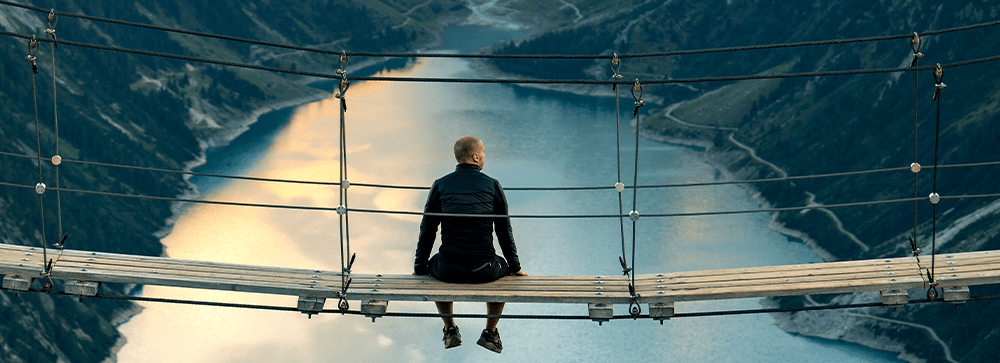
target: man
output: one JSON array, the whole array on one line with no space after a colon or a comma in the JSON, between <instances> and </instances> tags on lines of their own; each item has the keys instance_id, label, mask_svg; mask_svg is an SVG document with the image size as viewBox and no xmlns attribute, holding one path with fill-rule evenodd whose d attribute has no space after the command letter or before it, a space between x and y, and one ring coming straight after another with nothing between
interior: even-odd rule
<instances>
[{"instance_id":1,"label":"man","mask_svg":"<svg viewBox=\"0 0 1000 363\"><path fill-rule=\"evenodd\" d=\"M508 218L464 217L442 217L425 215L421 223L413 274L422 275L429 274L441 281L452 283L484 283L494 281L506 275L517 276L528 276L521 268ZM508 215L508 209L504 192L498 181L481 172L485 159L485 148L481 140L472 136L465 136L455 143L454 152L458 165L455 171L435 181L431 188L424 213L442 213ZM477 344L497 353L501 352L502 346L497 328L498 318L489 318ZM451 348L461 345L461 335L452 318L444 316L444 348ZM489 302L487 306L487 315L501 315L504 306L504 302ZM438 313L453 314L453 301L437 301ZM439 223L441 227L441 245L437 254L429 258L435 239ZM504 258L497 256L493 244L494 225Z\"/></svg>"}]
</instances>

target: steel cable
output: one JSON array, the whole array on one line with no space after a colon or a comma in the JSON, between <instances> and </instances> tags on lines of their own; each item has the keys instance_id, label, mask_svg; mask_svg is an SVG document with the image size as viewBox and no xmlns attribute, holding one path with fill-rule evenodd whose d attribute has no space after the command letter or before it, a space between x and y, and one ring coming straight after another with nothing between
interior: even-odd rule
<instances>
[{"instance_id":1,"label":"steel cable","mask_svg":"<svg viewBox=\"0 0 1000 363\"><path fill-rule=\"evenodd\" d=\"M777 74L765 74L658 80L648 80L645 84L664 84L735 81L746 80L774 79L888 73L911 72L933 69L932 67L921 67L865 69ZM132 49L62 40L38 39L41 41L104 50L121 52L228 66L329 79L341 79L341 76L327 73L310 72L225 61ZM596 85L629 84L629 82L615 81L559 79L492 79L458 78L407 77L365 76L347 77L348 81L376 81L438 83L475 83L498 84L591 84ZM943 65L944 69L1000 60L1000 55ZM6 31L0 31L0 35L29 39L28 36Z\"/></svg>"},{"instance_id":2,"label":"steel cable","mask_svg":"<svg viewBox=\"0 0 1000 363\"><path fill-rule=\"evenodd\" d=\"M349 56L415 58L445 58L530 59L604 59L607 55L560 55L538 54L453 54L406 52L340 52L308 47L262 41L238 37L159 26L86 15L62 12L52 12L56 15L128 26L245 43L332 55L345 54ZM812 41L774 44L742 46L649 53L641 53L629 55L619 55L621 59L631 58L664 57L685 55L785 48L878 41L908 38L911 34ZM985 27L1000 25L1000 21L994 21L933 31L923 32L924 36L936 35ZM49 14L50 10L4 0L0 0L0 4L17 7Z\"/></svg>"},{"instance_id":3,"label":"steel cable","mask_svg":"<svg viewBox=\"0 0 1000 363\"><path fill-rule=\"evenodd\" d=\"M776 308L709 311L685 313L676 313L669 318L684 318L743 315L767 313L782 313L847 309L877 307L889 307L880 302L837 305L808 306L793 308ZM107 294L96 294L93 298L175 304L260 310L296 312L303 312L295 307L256 304L234 303L136 296ZM430 313L387 312L376 316L383 317L428 318L439 318L443 317L480 319L485 318L495 318L525 320L594 320L588 315L524 314L503 314L499 315L483 314L452 314ZM319 312L310 312L316 314L321 313L366 316L372 315L356 310L325 309ZM59 291L48 291L34 288L30 288L25 292L54 294L75 297L81 296ZM916 305L940 303L947 303L941 300L921 299L907 301L906 305ZM967 301L985 301L1000 300L1000 295L970 297ZM610 320L636 319L632 315L614 315ZM648 315L641 315L637 318L652 318Z\"/></svg>"}]
</instances>

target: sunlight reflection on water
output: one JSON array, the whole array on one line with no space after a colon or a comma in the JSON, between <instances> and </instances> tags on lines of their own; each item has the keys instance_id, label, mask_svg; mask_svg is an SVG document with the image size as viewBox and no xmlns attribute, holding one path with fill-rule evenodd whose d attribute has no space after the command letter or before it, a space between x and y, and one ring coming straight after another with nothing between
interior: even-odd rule
<instances>
[{"instance_id":1,"label":"sunlight reflection on water","mask_svg":"<svg viewBox=\"0 0 1000 363\"><path fill-rule=\"evenodd\" d=\"M482 321L460 321L468 343L462 349L442 350L439 320L384 318L376 322L352 316L324 315L309 318L293 313L142 303L146 310L121 328L130 341L120 352L120 362L217 362L440 361L540 361L618 360L639 361L759 361L778 357L788 361L858 361L856 356L833 355L820 344L782 332L768 315L670 320L663 326L651 321L616 321L600 327L587 321L502 321L505 351L500 357L473 345ZM454 140L469 133L484 138L489 158L484 171L508 186L611 185L616 181L613 99L574 97L497 85L390 83L360 82L351 86L347 99L348 172L350 181L425 186L455 168L450 149ZM332 212L197 205L187 208L163 242L170 257L315 269L340 270L339 217ZM819 260L808 248L767 229L767 215L738 215L734 216L640 220L635 267L642 273L814 262ZM543 220L517 219L512 222L525 271L534 274L618 274L621 239L618 220ZM339 112L334 98L301 107L247 174L263 177L323 181L338 181ZM350 250L358 254L356 273L410 273L419 217L351 213ZM662 213L759 208L745 191L735 186L641 192L637 210ZM232 181L203 198L244 202L334 207L339 203L337 187ZM693 150L641 140L640 184L711 180L716 172ZM616 214L618 196L613 192L509 192L512 214ZM350 207L420 211L427 192L354 187L349 189ZM150 296L295 306L295 297L149 287L142 294ZM390 72L392 76L465 77L472 75L467 60L426 58L409 69ZM568 305L510 304L506 314L585 314L586 306ZM678 311L759 308L757 301L732 301L678 304ZM390 302L390 311L433 312L433 304ZM457 304L456 313L482 313L482 304ZM630 184L632 158L624 154L622 176ZM623 151L635 146L627 126L622 127ZM630 209L631 194L625 192L626 212ZM631 223L627 224L626 237L631 239Z\"/></svg>"}]
</instances>

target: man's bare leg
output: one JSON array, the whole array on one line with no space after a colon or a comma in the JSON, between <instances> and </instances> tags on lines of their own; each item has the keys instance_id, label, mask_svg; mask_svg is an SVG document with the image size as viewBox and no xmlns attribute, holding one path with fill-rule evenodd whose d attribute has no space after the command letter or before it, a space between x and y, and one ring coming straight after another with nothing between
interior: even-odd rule
<instances>
[{"instance_id":1,"label":"man's bare leg","mask_svg":"<svg viewBox=\"0 0 1000 363\"><path fill-rule=\"evenodd\" d=\"M437 301L435 302L438 312L441 314L453 314L453 302L449 301ZM445 330L449 327L456 326L452 317L441 317L445 325ZM495 322L494 325L495 328Z\"/></svg>"},{"instance_id":2,"label":"man's bare leg","mask_svg":"<svg viewBox=\"0 0 1000 363\"><path fill-rule=\"evenodd\" d=\"M487 305L487 315L498 315L502 314L505 303L503 302L488 302ZM495 331L500 318L487 318L486 329L491 332Z\"/></svg>"}]
</instances>

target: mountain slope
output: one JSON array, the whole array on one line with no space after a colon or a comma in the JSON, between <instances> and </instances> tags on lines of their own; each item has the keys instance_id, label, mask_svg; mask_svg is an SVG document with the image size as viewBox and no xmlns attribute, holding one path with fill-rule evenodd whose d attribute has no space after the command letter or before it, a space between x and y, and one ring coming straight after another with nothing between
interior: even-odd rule
<instances>
[{"instance_id":1,"label":"mountain slope","mask_svg":"<svg viewBox=\"0 0 1000 363\"><path fill-rule=\"evenodd\" d=\"M58 104L60 155L66 159L181 170L200 161L207 146L223 144L245 129L253 112L298 99L315 99L329 94L304 85L308 79L143 56L64 46L55 49L57 99L52 98L52 51L44 42L37 53L39 72L35 77L42 159L55 155L55 123L52 104ZM464 1L450 0L432 2L403 0L367 1L257 1L157 0L125 3L110 1L60 1L58 11L334 50L383 51L418 49L436 41L441 27L468 14ZM6 323L0 325L0 362L99 362L109 357L121 337L113 326L134 312L135 306L125 301L94 299L76 300L66 296L0 291L0 315ZM66 246L75 249L149 255L163 254L159 239L168 229L174 210L165 202L61 192L62 229L69 235ZM62 16L54 26L59 39L327 73L338 67L336 57L160 32ZM22 60L27 54L27 41L7 36L0 38L0 152L37 156L30 64ZM59 175L59 187L118 193L170 197L194 192L179 175L63 163ZM32 190L0 186L0 242L37 246L42 242L38 199ZM45 36L45 13L0 4L0 29L26 35ZM0 156L0 182L32 186L38 182L37 164L28 159ZM45 238L49 246L57 241L59 218L54 191L44 193ZM105 283L99 293L127 294L133 287ZM43 162L43 181L55 187L55 170L49 162ZM375 61L353 60L351 68ZM25 1L26 5L47 6L47 2Z\"/></svg>"},{"instance_id":2,"label":"mountain slope","mask_svg":"<svg viewBox=\"0 0 1000 363\"><path fill-rule=\"evenodd\" d=\"M647 85L642 132L650 137L699 142L741 180L905 167L914 161L914 73L863 75L655 86ZM986 1L832 1L796 2L719 0L698 2L629 1L612 10L585 12L584 18L592 20L550 31L527 41L496 48L499 53L552 54L627 54L905 34L1000 20L1000 6ZM904 67L913 59L908 39L864 43L622 60L622 76L641 80ZM913 202L800 212L781 212L774 217L777 224L796 231L830 259L849 259L909 256L915 218ZM997 128L1000 67L987 63L945 70L942 98L938 162L947 164L1000 161L1000 132ZM850 203L914 197L914 178L908 170L854 176L753 184L753 188L773 207ZM988 319L1000 302L977 302L959 310L943 305L907 306L896 312L873 308L872 314L933 327L960 361L981 361L1000 340L1000 331ZM1000 249L996 198L947 199L937 205L937 252ZM943 64L998 55L1000 27L994 26L924 37L920 65ZM927 70L919 74L917 160L925 167L918 175L917 196L925 197L932 191L936 117L933 79ZM496 61L491 64L498 70L543 78L611 79L606 61ZM871 319L834 317L858 323L860 330L900 342L915 360L943 361L942 349L918 328ZM937 192L946 196L998 193L993 177L1000 173L998 166L938 169ZM929 254L933 220L931 204L921 200L916 217L918 244ZM997 293L996 286L973 287L974 297ZM798 313L790 321L806 325L811 313ZM783 299L784 306L805 303L803 299ZM760 159L751 158L745 148L752 149ZM584 10L589 2L583 0L575 5ZM849 336L832 336L872 344ZM923 293L914 291L913 299L924 298Z\"/></svg>"}]
</instances>

